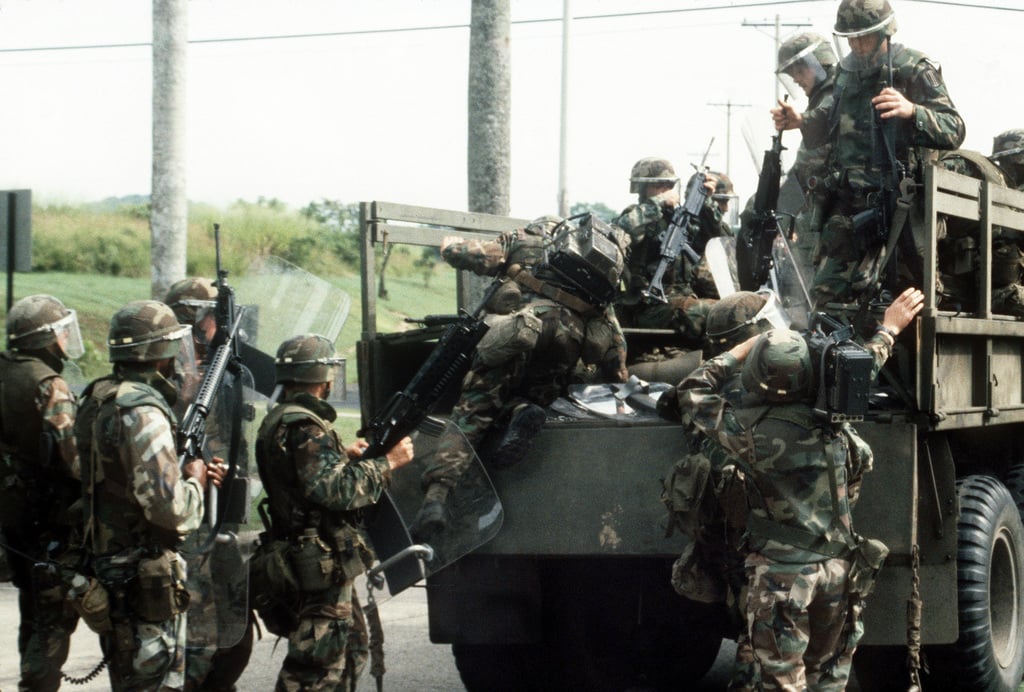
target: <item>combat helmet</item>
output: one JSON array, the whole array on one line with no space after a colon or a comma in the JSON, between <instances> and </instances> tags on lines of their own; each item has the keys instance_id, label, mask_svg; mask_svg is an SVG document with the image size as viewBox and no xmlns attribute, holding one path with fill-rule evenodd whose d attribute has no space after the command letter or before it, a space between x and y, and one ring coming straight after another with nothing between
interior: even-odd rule
<instances>
[{"instance_id":1,"label":"combat helmet","mask_svg":"<svg viewBox=\"0 0 1024 692\"><path fill-rule=\"evenodd\" d=\"M84 351L76 312L65 307L59 299L44 293L23 298L12 305L6 320L7 344L8 349L25 351L42 349L52 344L57 344L66 358L73 359L78 358Z\"/></svg>"},{"instance_id":2,"label":"combat helmet","mask_svg":"<svg viewBox=\"0 0 1024 692\"><path fill-rule=\"evenodd\" d=\"M741 376L743 386L749 392L758 395L766 401L776 403L797 401L808 396L813 371L808 347L803 337L797 332L786 329L771 329L760 336L753 346L744 363Z\"/></svg>"},{"instance_id":3,"label":"combat helmet","mask_svg":"<svg viewBox=\"0 0 1024 692\"><path fill-rule=\"evenodd\" d=\"M115 313L111 320L108 335L109 360L114 363L125 362L148 362L177 357L184 338L190 335L192 327L179 323L172 309L162 302L151 300L132 301Z\"/></svg>"},{"instance_id":4,"label":"combat helmet","mask_svg":"<svg viewBox=\"0 0 1024 692\"><path fill-rule=\"evenodd\" d=\"M834 32L837 37L846 38L853 38L880 32L887 37L891 36L898 30L894 12L888 0L842 0L838 9Z\"/></svg>"},{"instance_id":5,"label":"combat helmet","mask_svg":"<svg viewBox=\"0 0 1024 692\"><path fill-rule=\"evenodd\" d=\"M767 303L767 295L750 291L737 291L716 302L709 311L706 320L706 335L711 351L715 354L720 353L763 331L758 315ZM764 326L770 324L765 321Z\"/></svg>"},{"instance_id":6,"label":"combat helmet","mask_svg":"<svg viewBox=\"0 0 1024 692\"><path fill-rule=\"evenodd\" d=\"M655 157L647 157L636 162L631 170L630 179L630 193L640 194L647 183L666 183L675 184L679 180L672 165L667 159Z\"/></svg>"},{"instance_id":7,"label":"combat helmet","mask_svg":"<svg viewBox=\"0 0 1024 692\"><path fill-rule=\"evenodd\" d=\"M325 337L317 334L306 334L287 339L279 346L275 360L275 383L308 383L315 384L333 381L337 367L341 365L344 359L337 357L333 343Z\"/></svg>"},{"instance_id":8,"label":"combat helmet","mask_svg":"<svg viewBox=\"0 0 1024 692\"><path fill-rule=\"evenodd\" d=\"M803 32L788 39L779 47L776 73L781 74L798 63L808 60L812 62L816 59L817 63L825 67L835 65L837 61L835 53L830 44L825 38L818 34L810 32Z\"/></svg>"},{"instance_id":9,"label":"combat helmet","mask_svg":"<svg viewBox=\"0 0 1024 692\"><path fill-rule=\"evenodd\" d=\"M189 277L174 283L169 289L165 297L164 301L174 312L180 323L194 325L206 312L215 307L218 293L218 289L212 280L201 277Z\"/></svg>"},{"instance_id":10,"label":"combat helmet","mask_svg":"<svg viewBox=\"0 0 1024 692\"><path fill-rule=\"evenodd\" d=\"M1016 160L1011 159L1013 163L1019 163L1024 162L1024 142L1024 129L1011 129L996 135L993 140L993 146L991 158L996 160L1011 157L1017 157Z\"/></svg>"}]
</instances>

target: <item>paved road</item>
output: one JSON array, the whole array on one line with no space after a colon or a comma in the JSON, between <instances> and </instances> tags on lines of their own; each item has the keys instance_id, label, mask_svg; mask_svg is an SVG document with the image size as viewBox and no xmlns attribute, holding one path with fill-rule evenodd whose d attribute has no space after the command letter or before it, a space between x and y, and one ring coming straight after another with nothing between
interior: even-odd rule
<instances>
[{"instance_id":1,"label":"paved road","mask_svg":"<svg viewBox=\"0 0 1024 692\"><path fill-rule=\"evenodd\" d=\"M449 647L430 643L427 632L427 614L425 589L412 588L381 605L385 641L387 674L384 679L385 689L400 692L450 692L463 690ZM17 592L8 582L0 586L0 691L16 691L18 662L16 637L18 617ZM286 649L285 642L276 643L276 639L264 632L264 638L256 642L250 662L237 688L246 691L272 690ZM73 676L84 676L100 659L98 640L83 624L73 635L70 657L63 670ZM705 692L716 692L724 689L733 648L730 642L726 642L711 674L692 690ZM103 692L109 689L105 671L92 682L79 686L64 685L64 689L85 692ZM368 674L363 676L358 686L358 692L375 692L374 680Z\"/></svg>"}]
</instances>

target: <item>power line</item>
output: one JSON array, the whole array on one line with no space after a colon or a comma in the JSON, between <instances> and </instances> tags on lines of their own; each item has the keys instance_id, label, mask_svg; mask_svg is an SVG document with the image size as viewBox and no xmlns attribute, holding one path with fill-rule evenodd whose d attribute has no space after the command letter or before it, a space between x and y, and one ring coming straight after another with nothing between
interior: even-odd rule
<instances>
[{"instance_id":1,"label":"power line","mask_svg":"<svg viewBox=\"0 0 1024 692\"><path fill-rule=\"evenodd\" d=\"M208 44L325 38L368 35L470 29L470 24L444 24L342 31L196 39L188 40L189 44ZM575 16L572 21L587 21L690 13L803 4L818 4L826 0L768 0L757 2L738 2L683 8ZM118 43L10 48L0 48L0 53L14 53L151 47L151 42ZM912 3L1024 13L1024 7L1013 7L973 3L954 0L901 0ZM514 20L510 23L523 25L562 22L561 17Z\"/></svg>"}]
</instances>

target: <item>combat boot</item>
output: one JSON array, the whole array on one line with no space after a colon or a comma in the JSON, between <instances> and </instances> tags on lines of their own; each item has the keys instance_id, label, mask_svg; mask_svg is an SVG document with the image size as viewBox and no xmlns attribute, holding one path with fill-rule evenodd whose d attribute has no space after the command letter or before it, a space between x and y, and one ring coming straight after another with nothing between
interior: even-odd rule
<instances>
[{"instance_id":1,"label":"combat boot","mask_svg":"<svg viewBox=\"0 0 1024 692\"><path fill-rule=\"evenodd\" d=\"M428 487L422 504L415 518L410 527L410 534L414 541L418 543L428 541L434 536L447 528L447 515L445 505L449 492L449 487L438 483L431 483Z\"/></svg>"},{"instance_id":2,"label":"combat boot","mask_svg":"<svg viewBox=\"0 0 1024 692\"><path fill-rule=\"evenodd\" d=\"M514 413L506 431L495 447L490 457L491 465L497 468L507 468L515 465L523 458L531 445L534 438L543 426L546 418L546 414L543 408L535 404L522 404Z\"/></svg>"}]
</instances>

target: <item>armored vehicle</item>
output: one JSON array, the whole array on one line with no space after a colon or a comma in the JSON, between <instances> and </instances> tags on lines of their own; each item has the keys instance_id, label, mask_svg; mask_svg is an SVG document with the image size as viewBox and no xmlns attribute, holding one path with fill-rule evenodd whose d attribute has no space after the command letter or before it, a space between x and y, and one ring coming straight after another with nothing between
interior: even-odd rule
<instances>
[{"instance_id":1,"label":"armored vehicle","mask_svg":"<svg viewBox=\"0 0 1024 692\"><path fill-rule=\"evenodd\" d=\"M855 425L875 451L875 470L866 478L855 516L859 533L883 540L891 550L865 612L866 632L854 664L862 689L907 689L920 649L930 671L924 689L1017 690L1024 668L1024 531L1018 509L1024 502L1024 321L992 312L993 234L1024 233L1024 193L937 168L928 168L922 188L927 228L934 238L943 225L966 227L975 267L974 299L956 311L940 310L935 286L948 242L934 243L924 265L925 309L901 337L865 420ZM427 579L431 641L450 644L463 680L469 690L530 689L622 690L633 686L678 689L706 674L723 639L736 631L723 608L685 601L670 587L670 566L682 548L680 536L666 537L667 514L660 500L661 480L688 447L681 427L668 421L617 417L580 419L553 410L526 459L513 468L493 471L492 479L504 506L504 523L496 538ZM358 353L362 415L365 424L393 392L403 387L432 349L443 327L427 326L394 334L377 330L376 255L384 242L437 247L445 234L485 238L526 224L526 220L374 202L361 204L363 332ZM671 332L626 331L630 348L672 343ZM475 288L469 276L461 277L450 309L472 307ZM442 414L454 404L454 392L435 409Z\"/></svg>"}]
</instances>

